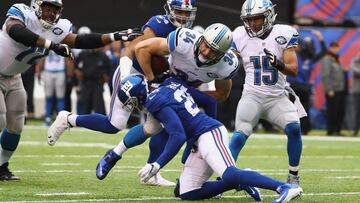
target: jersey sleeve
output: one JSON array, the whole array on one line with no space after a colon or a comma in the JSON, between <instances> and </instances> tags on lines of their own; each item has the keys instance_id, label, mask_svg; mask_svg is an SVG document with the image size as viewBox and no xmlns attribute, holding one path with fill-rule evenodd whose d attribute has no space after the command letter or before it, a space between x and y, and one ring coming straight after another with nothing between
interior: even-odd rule
<instances>
[{"instance_id":1,"label":"jersey sleeve","mask_svg":"<svg viewBox=\"0 0 360 203\"><path fill-rule=\"evenodd\" d=\"M223 81L224 80L229 80L236 76L237 73L240 65L240 63L236 55L230 50L225 54L225 55L222 60L222 61L224 68L221 69L223 70L221 73Z\"/></svg>"},{"instance_id":2,"label":"jersey sleeve","mask_svg":"<svg viewBox=\"0 0 360 203\"><path fill-rule=\"evenodd\" d=\"M179 28L174 31L173 31L168 35L167 39L167 43L169 51L172 52L176 51L177 47L178 47L178 43L179 33L181 32L181 28Z\"/></svg>"},{"instance_id":3,"label":"jersey sleeve","mask_svg":"<svg viewBox=\"0 0 360 203\"><path fill-rule=\"evenodd\" d=\"M28 15L30 8L24 4L14 4L14 5L10 7L10 8L7 12L6 17L8 17L19 20L25 24L25 22L28 17Z\"/></svg>"},{"instance_id":4,"label":"jersey sleeve","mask_svg":"<svg viewBox=\"0 0 360 203\"><path fill-rule=\"evenodd\" d=\"M168 36L169 32L173 31L175 28L166 17L167 16L158 15L150 18L146 24L142 27L142 31L143 31L147 28L149 28L154 32L157 37L161 37L165 38Z\"/></svg>"},{"instance_id":5,"label":"jersey sleeve","mask_svg":"<svg viewBox=\"0 0 360 203\"><path fill-rule=\"evenodd\" d=\"M166 95L167 95L165 90L164 88L166 87L160 87L148 95L146 103L146 107L149 112L154 115L160 110L168 104L168 100L169 100Z\"/></svg>"},{"instance_id":6,"label":"jersey sleeve","mask_svg":"<svg viewBox=\"0 0 360 203\"><path fill-rule=\"evenodd\" d=\"M55 42L57 43L59 43L70 33L72 33L73 26L71 22L69 20L65 19L60 19L58 23L52 28L52 33L54 37L55 38L51 40Z\"/></svg>"},{"instance_id":7,"label":"jersey sleeve","mask_svg":"<svg viewBox=\"0 0 360 203\"><path fill-rule=\"evenodd\" d=\"M295 47L298 45L298 41L299 35L296 29L292 27L287 25L286 28L287 28L285 32L283 33L288 33L286 37L287 38L287 42L285 48L285 49Z\"/></svg>"}]
</instances>

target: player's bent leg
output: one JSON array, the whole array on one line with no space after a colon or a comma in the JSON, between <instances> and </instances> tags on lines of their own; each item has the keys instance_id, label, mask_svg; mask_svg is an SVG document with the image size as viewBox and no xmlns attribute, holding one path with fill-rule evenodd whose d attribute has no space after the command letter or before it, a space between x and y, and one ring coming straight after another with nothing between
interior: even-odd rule
<instances>
[{"instance_id":1,"label":"player's bent leg","mask_svg":"<svg viewBox=\"0 0 360 203\"><path fill-rule=\"evenodd\" d=\"M287 150L288 154L289 162L289 173L288 177L287 182L293 184L299 184L299 177L298 173L300 160L302 151L302 147L301 130L299 123L288 123L285 128L285 132L288 138Z\"/></svg>"},{"instance_id":2,"label":"player's bent leg","mask_svg":"<svg viewBox=\"0 0 360 203\"><path fill-rule=\"evenodd\" d=\"M20 178L14 175L8 168L9 162L8 162L12 155L15 151L18 145L20 138L20 134L18 134L10 133L7 129L3 129L0 139L0 181L5 181L20 180Z\"/></svg>"},{"instance_id":3,"label":"player's bent leg","mask_svg":"<svg viewBox=\"0 0 360 203\"><path fill-rule=\"evenodd\" d=\"M77 124L74 126L83 127L92 130L101 132L109 134L116 134L121 129L119 129L112 124L108 117L108 116L100 114L94 113L93 114L81 115L70 115L69 117L69 123L73 126L71 121L70 120L72 120L71 116L76 116L75 123Z\"/></svg>"}]
</instances>

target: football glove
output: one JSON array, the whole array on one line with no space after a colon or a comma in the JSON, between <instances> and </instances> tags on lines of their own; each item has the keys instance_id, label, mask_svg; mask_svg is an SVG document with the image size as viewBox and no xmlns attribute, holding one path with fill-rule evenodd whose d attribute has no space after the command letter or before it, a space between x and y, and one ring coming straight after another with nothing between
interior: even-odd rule
<instances>
[{"instance_id":1,"label":"football glove","mask_svg":"<svg viewBox=\"0 0 360 203\"><path fill-rule=\"evenodd\" d=\"M57 43L51 42L49 49L54 51L55 53L64 57L71 57L69 58L73 59L73 53L71 51L70 47L68 45L64 44Z\"/></svg>"},{"instance_id":2,"label":"football glove","mask_svg":"<svg viewBox=\"0 0 360 203\"><path fill-rule=\"evenodd\" d=\"M160 169L160 165L156 162L152 162L154 163L147 164L140 170L138 174L141 180L141 181L146 182L152 177L158 173Z\"/></svg>"},{"instance_id":3,"label":"football glove","mask_svg":"<svg viewBox=\"0 0 360 203\"><path fill-rule=\"evenodd\" d=\"M133 40L137 37L143 35L143 33L140 28L136 28L132 29L129 29L121 31L118 31L112 34L114 34L114 40L116 41L120 40L125 41L131 41Z\"/></svg>"},{"instance_id":4,"label":"football glove","mask_svg":"<svg viewBox=\"0 0 360 203\"><path fill-rule=\"evenodd\" d=\"M279 60L277 58L275 54L269 50L265 48L264 47L264 51L266 55L266 56L269 60L270 65L276 68L281 71L282 70L285 68L285 64Z\"/></svg>"}]
</instances>

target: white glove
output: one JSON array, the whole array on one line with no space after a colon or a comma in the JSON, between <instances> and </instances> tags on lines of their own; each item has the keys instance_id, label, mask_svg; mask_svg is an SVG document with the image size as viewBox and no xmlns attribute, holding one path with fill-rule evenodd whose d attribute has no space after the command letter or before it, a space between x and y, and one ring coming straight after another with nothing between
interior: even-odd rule
<instances>
[{"instance_id":1,"label":"white glove","mask_svg":"<svg viewBox=\"0 0 360 203\"><path fill-rule=\"evenodd\" d=\"M146 182L152 177L158 173L160 169L160 165L156 162L152 162L154 163L147 164L139 171L138 176L140 177L141 181Z\"/></svg>"}]
</instances>

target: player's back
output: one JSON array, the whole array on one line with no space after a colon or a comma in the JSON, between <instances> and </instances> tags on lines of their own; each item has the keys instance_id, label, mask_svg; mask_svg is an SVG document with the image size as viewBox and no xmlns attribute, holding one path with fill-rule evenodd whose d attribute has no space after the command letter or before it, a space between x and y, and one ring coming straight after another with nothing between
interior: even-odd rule
<instances>
[{"instance_id":1,"label":"player's back","mask_svg":"<svg viewBox=\"0 0 360 203\"><path fill-rule=\"evenodd\" d=\"M270 66L267 58L263 50L266 48L274 53L279 60L283 61L283 52L288 48L295 46L297 42L298 34L296 30L290 26L286 25L274 25L274 26L269 35L264 40L257 37L249 37L243 25L234 30L234 43L235 47L240 53L243 61L243 65L246 73L244 88L244 91L254 91L260 94L277 96L283 93L286 83L286 76L275 68Z\"/></svg>"},{"instance_id":2,"label":"player's back","mask_svg":"<svg viewBox=\"0 0 360 203\"><path fill-rule=\"evenodd\" d=\"M188 86L184 82L174 78L169 78L157 89L152 92L148 97L146 104L147 109L153 114L159 110L165 107L169 107L173 109L177 114L180 119L185 130L186 134L188 140L195 140L202 134L206 132L222 125L219 121L211 118L204 113L200 111L200 110L189 93L187 92Z\"/></svg>"},{"instance_id":3,"label":"player's back","mask_svg":"<svg viewBox=\"0 0 360 203\"><path fill-rule=\"evenodd\" d=\"M7 28L5 22L0 33L0 55L0 74L8 76L14 75L22 72L29 68L33 64L40 58L48 54L48 50L38 47L28 47L22 44L15 41L10 37L6 31ZM26 28L39 35L56 43L61 42L71 31L72 24L68 20L64 19L60 19L58 23L54 26L48 30L43 28L34 11L28 6L24 4L14 4L8 11L6 15L9 18L21 21L25 24Z\"/></svg>"},{"instance_id":4,"label":"player's back","mask_svg":"<svg viewBox=\"0 0 360 203\"><path fill-rule=\"evenodd\" d=\"M168 44L171 54L169 58L170 65L170 69L172 73L182 80L187 82L190 85L195 86L215 80L230 79L237 72L238 66L238 62L237 58L232 51L228 51L223 58L220 59L217 63L207 66L203 66L197 63L195 54L196 54L197 43L199 43L199 39L203 35L196 31L184 28L178 28L177 30L172 32L168 37Z\"/></svg>"}]
</instances>

